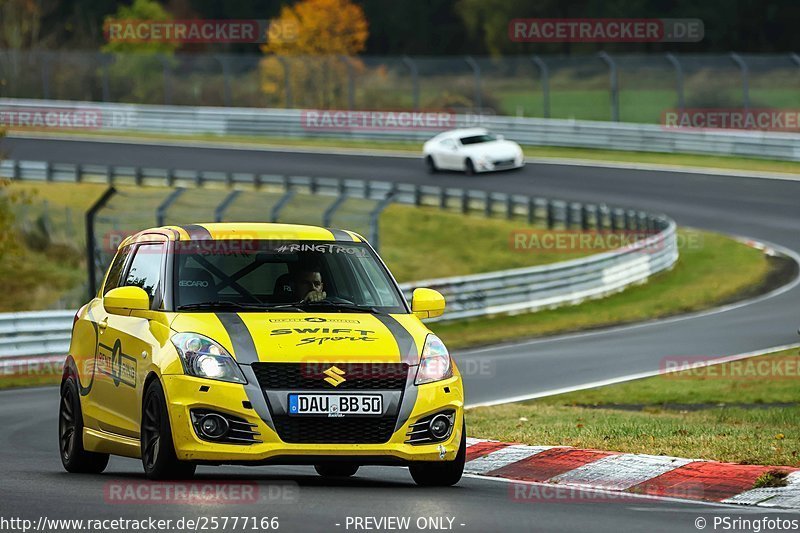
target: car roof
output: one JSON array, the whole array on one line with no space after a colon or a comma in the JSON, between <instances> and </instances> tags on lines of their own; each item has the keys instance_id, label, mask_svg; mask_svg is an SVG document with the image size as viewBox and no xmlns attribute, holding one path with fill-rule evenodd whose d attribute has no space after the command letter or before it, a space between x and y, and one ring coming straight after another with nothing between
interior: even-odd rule
<instances>
[{"instance_id":1,"label":"car roof","mask_svg":"<svg viewBox=\"0 0 800 533\"><path fill-rule=\"evenodd\" d=\"M354 232L339 229L297 224L265 223L229 223L204 223L164 226L147 229L134 234L125 239L120 243L120 247L136 242L152 240L155 235L174 241L211 240L285 240L289 241L298 240L321 241L366 242L362 236Z\"/></svg>"},{"instance_id":2,"label":"car roof","mask_svg":"<svg viewBox=\"0 0 800 533\"><path fill-rule=\"evenodd\" d=\"M488 133L488 130L485 128L463 128L459 129L455 129L444 132L439 135L439 137L444 138L462 137L469 136L480 135Z\"/></svg>"}]
</instances>

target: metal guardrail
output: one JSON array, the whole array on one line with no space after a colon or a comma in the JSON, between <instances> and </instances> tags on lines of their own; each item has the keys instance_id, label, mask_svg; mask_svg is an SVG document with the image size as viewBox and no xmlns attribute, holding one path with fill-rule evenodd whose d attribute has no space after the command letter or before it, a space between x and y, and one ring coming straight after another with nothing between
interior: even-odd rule
<instances>
[{"instance_id":1,"label":"metal guardrail","mask_svg":"<svg viewBox=\"0 0 800 533\"><path fill-rule=\"evenodd\" d=\"M25 180L66 182L85 181L147 185L242 185L259 188L279 188L289 195L298 191L347 198L375 199L382 208L391 202L469 212L520 219L549 228L646 232L646 236L623 248L555 264L402 284L401 289L409 300L415 287L426 286L442 291L448 301L448 311L439 320L444 320L531 311L602 296L644 281L651 275L670 268L678 259L676 228L673 220L639 211L510 194L420 185L300 176L282 176L132 168L120 168L91 165L64 165L45 162L3 161L0 165L0 177ZM63 353L68 349L72 312L50 312L0 315L0 358L34 356ZM377 232L377 214L381 210L376 208L373 212Z\"/></svg>"},{"instance_id":2,"label":"metal guardrail","mask_svg":"<svg viewBox=\"0 0 800 533\"><path fill-rule=\"evenodd\" d=\"M449 127L480 126L489 128L523 144L538 146L557 146L651 152L746 156L796 161L800 160L800 134L790 133L751 131L674 129L652 124L645 124L480 115L453 115L447 126L439 129L427 128L373 127L366 129L340 127L312 128L304 118L304 110L294 109L229 108L120 104L40 100L0 99L0 107L7 110L52 110L92 112L98 115L97 128L108 132L128 132L194 135L198 134L266 136L303 138L320 137L377 140L422 141Z\"/></svg>"}]
</instances>

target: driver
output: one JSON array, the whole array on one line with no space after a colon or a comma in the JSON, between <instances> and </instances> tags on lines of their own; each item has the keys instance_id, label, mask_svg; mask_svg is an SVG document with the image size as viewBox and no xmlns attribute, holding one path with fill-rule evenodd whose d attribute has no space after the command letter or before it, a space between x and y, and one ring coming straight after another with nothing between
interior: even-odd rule
<instances>
[{"instance_id":1,"label":"driver","mask_svg":"<svg viewBox=\"0 0 800 533\"><path fill-rule=\"evenodd\" d=\"M294 282L297 290L297 294L304 295L301 301L310 302L317 302L326 299L327 296L324 287L321 274L318 269L312 268L298 270L294 276Z\"/></svg>"}]
</instances>

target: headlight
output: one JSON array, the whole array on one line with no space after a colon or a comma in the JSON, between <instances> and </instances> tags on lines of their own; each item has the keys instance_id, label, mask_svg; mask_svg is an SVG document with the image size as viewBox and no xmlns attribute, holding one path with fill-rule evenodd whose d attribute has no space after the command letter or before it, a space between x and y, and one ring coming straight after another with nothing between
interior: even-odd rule
<instances>
[{"instance_id":1,"label":"headlight","mask_svg":"<svg viewBox=\"0 0 800 533\"><path fill-rule=\"evenodd\" d=\"M426 339L419 365L417 375L414 384L419 385L447 379L453 376L453 367L449 353L443 342L435 335L429 334Z\"/></svg>"},{"instance_id":2,"label":"headlight","mask_svg":"<svg viewBox=\"0 0 800 533\"><path fill-rule=\"evenodd\" d=\"M186 374L193 376L229 382L246 384L247 382L239 367L230 354L222 347L212 340L202 335L194 333L178 333L170 337L180 356Z\"/></svg>"}]
</instances>

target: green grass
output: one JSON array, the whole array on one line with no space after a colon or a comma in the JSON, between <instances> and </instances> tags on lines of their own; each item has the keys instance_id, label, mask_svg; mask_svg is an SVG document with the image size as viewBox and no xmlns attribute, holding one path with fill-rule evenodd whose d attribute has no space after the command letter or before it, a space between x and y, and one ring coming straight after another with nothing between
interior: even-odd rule
<instances>
[{"instance_id":1,"label":"green grass","mask_svg":"<svg viewBox=\"0 0 800 533\"><path fill-rule=\"evenodd\" d=\"M799 350L793 349L746 360L727 363L714 367L670 374L525 402L468 410L467 420L470 436L539 445L562 445L634 453L659 454L751 464L800 466L800 393L797 388ZM747 373L746 366L764 360L768 367L784 370ZM780 476L773 475L761 480L765 487L780 483Z\"/></svg>"},{"instance_id":2,"label":"green grass","mask_svg":"<svg viewBox=\"0 0 800 533\"><path fill-rule=\"evenodd\" d=\"M800 173L800 162L784 161L746 157L735 157L692 154L677 154L591 149L585 148L555 147L523 145L523 150L528 158L582 159L613 162L657 164L664 165L721 169L725 170L786 173L795 174ZM209 134L187 135L148 134L116 132L112 136L132 139L204 142L223 145L228 144L270 147L333 148L394 151L421 154L421 142L353 140L328 138L315 138L303 139L230 135L224 136ZM82 136L99 137L108 136L107 133L95 133L82 131L62 133L74 133Z\"/></svg>"},{"instance_id":3,"label":"green grass","mask_svg":"<svg viewBox=\"0 0 800 533\"><path fill-rule=\"evenodd\" d=\"M578 305L531 313L447 322L435 324L433 328L451 348L458 348L587 329L652 319L704 309L732 299L737 295L760 285L770 271L769 261L762 252L719 234L685 229L680 231L681 241L688 245L681 247L679 261L672 270L655 275L646 284L629 288L618 294L601 299L588 301Z\"/></svg>"},{"instance_id":4,"label":"green grass","mask_svg":"<svg viewBox=\"0 0 800 533\"><path fill-rule=\"evenodd\" d=\"M412 281L426 278L468 274L547 263L580 256L573 253L532 255L515 252L508 247L510 232L527 227L523 222L474 215L467 216L430 207L415 208L402 205L391 205L381 217L381 253L399 281ZM83 212L105 191L105 184L90 184L13 182L9 186L11 191L32 193L34 200L30 205L19 207L27 219L34 220L44 211L45 202L52 222L54 245L43 253L21 246L19 252L0 258L0 279L6 279L7 297L0 302L0 312L46 308L85 280ZM101 217L117 217L119 230L138 230L155 225L155 209L169 193L170 189L154 187L142 188L119 186L120 195L111 200L108 211L101 213ZM224 196L218 190L188 189L169 211L166 223L185 223L213 220L214 208ZM267 220L270 209L282 195L274 192L249 192L240 196L229 212L237 220ZM286 207L282 221L300 223L321 224L321 212L334 198L298 194ZM334 225L368 234L368 214L374 207L375 201L349 200L333 221ZM114 223L98 222L98 233L104 249L110 247L103 235L114 228Z\"/></svg>"}]
</instances>

